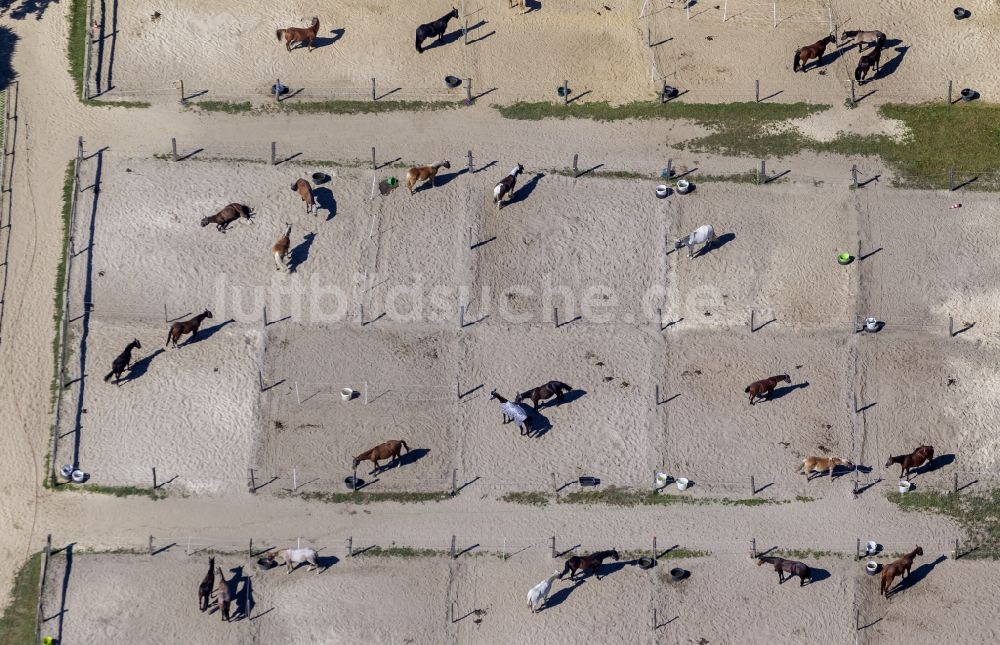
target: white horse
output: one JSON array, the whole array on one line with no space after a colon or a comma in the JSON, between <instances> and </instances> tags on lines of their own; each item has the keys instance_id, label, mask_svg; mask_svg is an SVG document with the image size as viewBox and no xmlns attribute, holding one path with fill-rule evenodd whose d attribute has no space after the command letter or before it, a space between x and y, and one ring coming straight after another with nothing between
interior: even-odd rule
<instances>
[{"instance_id":1,"label":"white horse","mask_svg":"<svg viewBox=\"0 0 1000 645\"><path fill-rule=\"evenodd\" d=\"M532 613L536 613L546 601L554 580L559 577L560 571L556 570L550 577L534 586L527 594L527 603Z\"/></svg>"},{"instance_id":2,"label":"white horse","mask_svg":"<svg viewBox=\"0 0 1000 645\"><path fill-rule=\"evenodd\" d=\"M287 573L291 574L294 569L299 565L306 562L310 565L310 570L316 570L318 575L320 573L318 565L316 560L317 554L315 550L311 548L291 548L279 551L268 557L273 560L276 556L282 559L287 568Z\"/></svg>"},{"instance_id":3,"label":"white horse","mask_svg":"<svg viewBox=\"0 0 1000 645\"><path fill-rule=\"evenodd\" d=\"M701 226L684 238L676 239L674 245L674 249L678 250L687 245L689 258L694 258L695 254L694 248L696 244L705 244L700 251L704 251L717 237L716 233L711 225L708 224Z\"/></svg>"}]
</instances>

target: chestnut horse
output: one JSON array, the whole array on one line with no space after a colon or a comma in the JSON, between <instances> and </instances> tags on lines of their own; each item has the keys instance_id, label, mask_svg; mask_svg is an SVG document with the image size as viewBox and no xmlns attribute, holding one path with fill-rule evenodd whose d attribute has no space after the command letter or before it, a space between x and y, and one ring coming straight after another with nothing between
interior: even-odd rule
<instances>
[{"instance_id":1,"label":"chestnut horse","mask_svg":"<svg viewBox=\"0 0 1000 645\"><path fill-rule=\"evenodd\" d=\"M618 550L611 550L601 551L585 556L573 556L566 561L563 572L559 576L560 580L568 571L570 574L570 580L573 580L577 571L581 571L585 575L586 571L591 570L598 580L602 579L599 573L600 567L604 559L611 558L618 562L619 558Z\"/></svg>"},{"instance_id":2,"label":"chestnut horse","mask_svg":"<svg viewBox=\"0 0 1000 645\"><path fill-rule=\"evenodd\" d=\"M243 217L252 224L252 212L250 208L244 205L235 203L231 203L214 215L206 217L201 220L201 226L204 227L210 224L216 224L217 228L220 232L225 232L231 223Z\"/></svg>"},{"instance_id":3,"label":"chestnut horse","mask_svg":"<svg viewBox=\"0 0 1000 645\"><path fill-rule=\"evenodd\" d=\"M906 455L890 456L885 465L886 469L895 463L901 465L901 478L908 477L910 469L919 467L933 460L934 456L934 450L932 446L927 445L916 448L912 453Z\"/></svg>"},{"instance_id":4,"label":"chestnut horse","mask_svg":"<svg viewBox=\"0 0 1000 645\"><path fill-rule=\"evenodd\" d=\"M171 343L177 348L177 342L183 334L191 334L192 338L196 335L203 320L207 318L211 319L213 316L211 311L205 310L204 312L186 321L180 321L173 323L168 333L168 337L164 347L168 347Z\"/></svg>"},{"instance_id":5,"label":"chestnut horse","mask_svg":"<svg viewBox=\"0 0 1000 645\"><path fill-rule=\"evenodd\" d=\"M825 52L828 44L837 42L834 33L811 45L803 47L797 50L794 55L793 66L793 72L801 71L806 72L806 66L811 59L821 59ZM819 60L814 67L820 65Z\"/></svg>"},{"instance_id":6,"label":"chestnut horse","mask_svg":"<svg viewBox=\"0 0 1000 645\"><path fill-rule=\"evenodd\" d=\"M279 42L284 38L287 51L291 52L291 44L295 42L302 46L302 44L308 43L308 48L311 52L314 47L314 40L317 34L319 26L318 17L313 17L311 25L307 28L285 28L276 30L276 36Z\"/></svg>"},{"instance_id":7,"label":"chestnut horse","mask_svg":"<svg viewBox=\"0 0 1000 645\"><path fill-rule=\"evenodd\" d=\"M519 405L524 399L531 399L534 409L538 410L540 400L551 398L555 396L559 405L563 402L563 391L568 392L572 390L572 386L562 382L553 380L533 389L518 394L514 402Z\"/></svg>"},{"instance_id":8,"label":"chestnut horse","mask_svg":"<svg viewBox=\"0 0 1000 645\"><path fill-rule=\"evenodd\" d=\"M221 567L217 567L217 572L219 579L216 589L217 604L222 616L222 620L226 622L230 622L230 609L233 598L229 590L229 585L225 578Z\"/></svg>"},{"instance_id":9,"label":"chestnut horse","mask_svg":"<svg viewBox=\"0 0 1000 645\"><path fill-rule=\"evenodd\" d=\"M831 480L833 479L834 472L839 465L849 469L853 469L854 465L850 460L846 460L838 457L829 457L807 456L802 462L797 472L807 474L807 479L811 479L814 473L821 473L829 471Z\"/></svg>"},{"instance_id":10,"label":"chestnut horse","mask_svg":"<svg viewBox=\"0 0 1000 645\"><path fill-rule=\"evenodd\" d=\"M435 185L436 176L440 168L450 169L450 162L446 160L428 166L416 167L410 168L407 173L407 186L412 196L414 193L414 186L419 182L431 181L431 186Z\"/></svg>"},{"instance_id":11,"label":"chestnut horse","mask_svg":"<svg viewBox=\"0 0 1000 645\"><path fill-rule=\"evenodd\" d=\"M306 214L313 213L315 217L317 214L316 203L311 184L305 179L300 178L295 183L291 185L291 190L297 192L304 203L306 208Z\"/></svg>"},{"instance_id":12,"label":"chestnut horse","mask_svg":"<svg viewBox=\"0 0 1000 645\"><path fill-rule=\"evenodd\" d=\"M886 596L889 595L889 590L895 577L900 576L904 578L909 576L913 561L916 556L923 556L923 549L918 545L913 551L885 566L881 574L880 595Z\"/></svg>"},{"instance_id":13,"label":"chestnut horse","mask_svg":"<svg viewBox=\"0 0 1000 645\"><path fill-rule=\"evenodd\" d=\"M758 556L758 566L761 566L765 562L773 565L775 570L779 576L779 585L785 581L784 573L788 573L788 579L794 576L800 577L800 587L804 586L806 578L812 581L811 569L803 563L778 557L770 556Z\"/></svg>"},{"instance_id":14,"label":"chestnut horse","mask_svg":"<svg viewBox=\"0 0 1000 645\"><path fill-rule=\"evenodd\" d=\"M752 406L755 402L755 398L759 398L763 399L766 394L769 400L776 385L781 382L791 383L789 374L783 374L756 381L745 388L745 393L749 393L749 401Z\"/></svg>"},{"instance_id":15,"label":"chestnut horse","mask_svg":"<svg viewBox=\"0 0 1000 645\"><path fill-rule=\"evenodd\" d=\"M198 588L199 604L200 611L204 612L208 609L210 602L210 598L214 587L215 561L214 557L210 557L208 571Z\"/></svg>"},{"instance_id":16,"label":"chestnut horse","mask_svg":"<svg viewBox=\"0 0 1000 645\"><path fill-rule=\"evenodd\" d=\"M276 241L272 248L272 252L277 271L287 270L284 264L284 260L289 251L290 245L290 235L292 224L287 224L286 230L283 236Z\"/></svg>"},{"instance_id":17,"label":"chestnut horse","mask_svg":"<svg viewBox=\"0 0 1000 645\"><path fill-rule=\"evenodd\" d=\"M353 467L356 468L363 461L371 461L374 465L374 469L368 474L374 474L380 470L389 469L389 464L380 468L378 461L385 459L391 459L396 462L397 469L401 462L400 456L403 448L409 453L409 448L405 441L399 440L389 440L355 457L353 461Z\"/></svg>"}]
</instances>

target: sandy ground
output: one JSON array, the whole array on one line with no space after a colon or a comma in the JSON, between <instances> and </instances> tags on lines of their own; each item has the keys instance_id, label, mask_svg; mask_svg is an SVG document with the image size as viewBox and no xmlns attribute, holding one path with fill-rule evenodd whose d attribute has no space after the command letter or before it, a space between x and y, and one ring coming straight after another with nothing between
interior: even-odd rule
<instances>
[{"instance_id":1,"label":"sandy ground","mask_svg":"<svg viewBox=\"0 0 1000 645\"><path fill-rule=\"evenodd\" d=\"M993 34L1000 16L1000 8L988 0L965 3L973 18L956 22L949 6L927 11L920 0L896 0L874 4L853 0L834 0L831 13L820 0L787 0L778 4L776 28L773 3L749 0L693 5L688 19L681 2L650 0L646 18L640 19L640 0L589 0L575 3L535 2L531 12L520 16L503 0L469 0L462 5L470 27L468 46L463 45L461 22L452 22L444 44L419 55L412 44L415 26L441 16L451 5L439 1L423 2L402 15L387 1L342 3L333 14L321 14L317 50L286 52L274 36L275 28L306 25L317 10L307 3L295 2L280 8L222 0L209 3L175 0L171 2L142 2L104 10L105 36L94 48L94 71L100 89L113 88L107 96L135 94L165 99L176 95L176 80L185 79L185 92L209 99L261 99L277 77L301 97L369 98L371 77L378 78L378 96L400 87L389 98L463 99L465 90L445 91L441 80L446 74L473 78L474 95L496 87L486 100L503 103L519 100L556 100L555 87L568 79L574 95L586 101L607 100L618 102L651 98L664 80L690 93L683 99L709 102L753 99L755 79L761 81L761 96L780 101L841 102L850 92L850 82L860 54L847 42L829 48L821 69L798 75L791 68L792 52L824 37L831 29L882 30L889 38L877 79L857 92L876 102L945 99L949 78L957 90L970 84L985 95L996 92L1000 78L991 65L999 50Z\"/></svg>"}]
</instances>

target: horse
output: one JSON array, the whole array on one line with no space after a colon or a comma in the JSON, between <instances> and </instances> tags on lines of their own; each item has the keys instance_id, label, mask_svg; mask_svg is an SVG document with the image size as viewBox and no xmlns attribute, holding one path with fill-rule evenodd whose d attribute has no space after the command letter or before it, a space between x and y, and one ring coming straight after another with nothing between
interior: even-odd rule
<instances>
[{"instance_id":1,"label":"horse","mask_svg":"<svg viewBox=\"0 0 1000 645\"><path fill-rule=\"evenodd\" d=\"M794 576L800 577L800 587L804 586L806 578L812 581L811 569L803 563L778 557L768 556L758 556L758 566L761 566L764 562L774 565L774 570L779 574L779 585L785 581L784 574L787 573L789 579Z\"/></svg>"},{"instance_id":2,"label":"horse","mask_svg":"<svg viewBox=\"0 0 1000 645\"><path fill-rule=\"evenodd\" d=\"M289 548L277 552L277 554L270 554L266 557L273 562L276 556L281 558L286 566L288 575L299 565L307 562L310 566L310 571L315 570L319 574L319 567L317 563L317 554L315 550L311 548Z\"/></svg>"},{"instance_id":3,"label":"horse","mask_svg":"<svg viewBox=\"0 0 1000 645\"><path fill-rule=\"evenodd\" d=\"M104 382L109 382L113 375L116 380L116 385L120 384L121 374L131 365L131 353L133 349L141 349L141 345L138 339L134 339L124 350L124 351L115 358L112 365L112 370L104 378Z\"/></svg>"},{"instance_id":4,"label":"horse","mask_svg":"<svg viewBox=\"0 0 1000 645\"><path fill-rule=\"evenodd\" d=\"M617 561L619 560L619 555L617 551L613 549L611 550L599 551L586 556L574 556L569 558L566 562L563 570L559 575L560 580L568 572L570 572L570 580L574 579L575 575L578 570L585 574L587 570L591 570L599 581L601 578L599 571L601 565L604 559L610 557Z\"/></svg>"},{"instance_id":5,"label":"horse","mask_svg":"<svg viewBox=\"0 0 1000 645\"><path fill-rule=\"evenodd\" d=\"M803 47L797 50L794 55L793 66L793 72L797 72L801 69L804 73L807 64L811 59L821 59L825 52L827 45L836 42L836 36L832 34L811 45ZM817 60L816 66L819 66L819 60Z\"/></svg>"},{"instance_id":6,"label":"horse","mask_svg":"<svg viewBox=\"0 0 1000 645\"><path fill-rule=\"evenodd\" d=\"M694 248L696 244L704 244L699 253L703 252L716 240L717 236L713 227L709 224L701 226L684 238L676 239L674 243L674 250L678 250L686 246L688 247L688 258L692 260L695 256Z\"/></svg>"},{"instance_id":7,"label":"horse","mask_svg":"<svg viewBox=\"0 0 1000 645\"><path fill-rule=\"evenodd\" d=\"M436 176L440 168L450 169L450 161L444 160L428 166L414 167L409 169L407 173L407 186L412 196L414 193L414 186L419 182L431 181L432 188L435 184Z\"/></svg>"},{"instance_id":8,"label":"horse","mask_svg":"<svg viewBox=\"0 0 1000 645\"><path fill-rule=\"evenodd\" d=\"M314 47L314 40L317 34L319 26L319 22L318 17L313 17L310 26L306 28L293 27L280 29L276 29L276 37L279 42L284 38L286 47L286 51L291 51L291 44L296 41L300 46L305 43L308 43L308 49L311 53Z\"/></svg>"},{"instance_id":9,"label":"horse","mask_svg":"<svg viewBox=\"0 0 1000 645\"><path fill-rule=\"evenodd\" d=\"M563 402L563 391L568 392L572 390L572 386L559 381L550 381L540 386L535 388L521 393L516 396L514 403L519 404L525 399L531 399L534 409L537 410L539 406L539 402L544 399L548 399L555 396L559 405Z\"/></svg>"},{"instance_id":10,"label":"horse","mask_svg":"<svg viewBox=\"0 0 1000 645\"><path fill-rule=\"evenodd\" d=\"M837 467L842 466L850 469L854 469L854 465L850 460L846 460L838 457L820 457L810 455L803 459L799 468L796 472L807 474L807 479L811 478L813 473L822 473L829 470L831 481Z\"/></svg>"},{"instance_id":11,"label":"horse","mask_svg":"<svg viewBox=\"0 0 1000 645\"><path fill-rule=\"evenodd\" d=\"M918 544L913 551L885 566L881 574L880 595L887 596L895 576L908 577L915 557L924 555L922 548Z\"/></svg>"},{"instance_id":12,"label":"horse","mask_svg":"<svg viewBox=\"0 0 1000 645\"><path fill-rule=\"evenodd\" d=\"M221 567L217 567L217 572L219 579L216 589L216 601L224 622L230 622L230 607L233 599L230 593L228 583L225 579Z\"/></svg>"},{"instance_id":13,"label":"horse","mask_svg":"<svg viewBox=\"0 0 1000 645\"><path fill-rule=\"evenodd\" d=\"M409 453L410 449L404 440L389 440L355 457L353 461L353 467L356 468L363 461L370 461L374 464L374 468L369 474L374 474L380 470L379 464L379 460L386 459L391 459L396 462L396 467L400 467L401 461L400 456L403 448ZM388 463L382 470L389 468Z\"/></svg>"},{"instance_id":14,"label":"horse","mask_svg":"<svg viewBox=\"0 0 1000 645\"><path fill-rule=\"evenodd\" d=\"M282 271L287 269L284 264L284 260L289 251L290 245L290 235L292 225L289 223L283 236L276 241L272 248L272 252L274 260L276 266L276 270Z\"/></svg>"},{"instance_id":15,"label":"horse","mask_svg":"<svg viewBox=\"0 0 1000 645\"><path fill-rule=\"evenodd\" d=\"M210 557L208 571L198 588L199 606L200 611L204 612L208 609L210 602L210 598L214 585L215 565L215 561L214 557Z\"/></svg>"},{"instance_id":16,"label":"horse","mask_svg":"<svg viewBox=\"0 0 1000 645\"><path fill-rule=\"evenodd\" d=\"M436 37L439 43L443 38L447 29L448 22L453 18L458 20L459 14L457 8L453 8L450 12L434 22L420 25L416 31L415 45L418 53L423 53L424 50L422 44L425 39Z\"/></svg>"},{"instance_id":17,"label":"horse","mask_svg":"<svg viewBox=\"0 0 1000 645\"><path fill-rule=\"evenodd\" d=\"M933 460L934 456L934 450L932 446L928 445L918 447L910 454L894 456L890 456L885 464L886 469L894 464L899 464L901 468L900 478L908 478L910 469L919 467Z\"/></svg>"},{"instance_id":18,"label":"horse","mask_svg":"<svg viewBox=\"0 0 1000 645\"><path fill-rule=\"evenodd\" d=\"M755 405L755 398L759 398L763 399L765 394L770 398L775 387L781 382L791 383L789 374L782 374L756 381L746 387L744 391L749 394L749 401L751 405Z\"/></svg>"},{"instance_id":19,"label":"horse","mask_svg":"<svg viewBox=\"0 0 1000 645\"><path fill-rule=\"evenodd\" d=\"M513 168L509 174L500 180L493 189L494 202L498 211L502 208L504 198L509 199L513 192L517 176L523 172L523 166L519 163Z\"/></svg>"},{"instance_id":20,"label":"horse","mask_svg":"<svg viewBox=\"0 0 1000 645\"><path fill-rule=\"evenodd\" d=\"M509 9L512 9L518 7L520 8L520 14L524 14L526 10L525 9L525 0L509 0Z\"/></svg>"},{"instance_id":21,"label":"horse","mask_svg":"<svg viewBox=\"0 0 1000 645\"><path fill-rule=\"evenodd\" d=\"M527 603L532 613L536 613L547 599L553 583L556 578L560 577L558 569L549 577L536 585L530 589L527 595Z\"/></svg>"},{"instance_id":22,"label":"horse","mask_svg":"<svg viewBox=\"0 0 1000 645\"><path fill-rule=\"evenodd\" d=\"M216 224L218 231L225 232L230 224L241 217L245 218L248 222L252 223L252 212L250 208L244 205L235 203L231 203L214 215L201 219L201 226L204 227L210 224Z\"/></svg>"},{"instance_id":23,"label":"horse","mask_svg":"<svg viewBox=\"0 0 1000 645\"><path fill-rule=\"evenodd\" d=\"M880 31L875 30L865 31L856 30L854 31L844 31L840 39L843 41L854 39L857 43L859 48L859 52L863 51L864 45L883 44L886 39L886 34Z\"/></svg>"},{"instance_id":24,"label":"horse","mask_svg":"<svg viewBox=\"0 0 1000 645\"><path fill-rule=\"evenodd\" d=\"M174 322L169 331L165 346L166 348L172 343L174 347L177 347L177 342L183 334L192 334L192 340L198 332L200 326L204 319L210 319L214 317L209 309L205 311L186 321L182 321Z\"/></svg>"},{"instance_id":25,"label":"horse","mask_svg":"<svg viewBox=\"0 0 1000 645\"><path fill-rule=\"evenodd\" d=\"M311 184L305 179L301 178L291 185L291 190L297 192L305 204L306 210L306 214L313 213L315 217L318 215L316 206L316 202Z\"/></svg>"},{"instance_id":26,"label":"horse","mask_svg":"<svg viewBox=\"0 0 1000 645\"><path fill-rule=\"evenodd\" d=\"M504 425L510 421L515 421L520 428L520 436L530 436L531 432L531 427L530 420L526 411L520 404L512 402L500 395L493 389L490 394L490 400L497 399L500 403L500 407L503 417Z\"/></svg>"},{"instance_id":27,"label":"horse","mask_svg":"<svg viewBox=\"0 0 1000 645\"><path fill-rule=\"evenodd\" d=\"M861 57L854 73L855 79L859 84L864 84L868 72L873 68L877 72L879 68L881 53L883 48L881 43L877 43L872 51L862 56Z\"/></svg>"}]
</instances>

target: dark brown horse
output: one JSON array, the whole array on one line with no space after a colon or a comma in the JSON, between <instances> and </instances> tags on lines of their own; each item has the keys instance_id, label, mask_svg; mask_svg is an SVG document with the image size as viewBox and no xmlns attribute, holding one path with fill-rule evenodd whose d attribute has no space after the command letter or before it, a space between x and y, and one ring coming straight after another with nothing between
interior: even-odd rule
<instances>
[{"instance_id":1,"label":"dark brown horse","mask_svg":"<svg viewBox=\"0 0 1000 645\"><path fill-rule=\"evenodd\" d=\"M913 551L885 566L881 574L880 595L884 596L889 595L889 590L895 577L900 576L904 578L909 576L913 561L916 556L923 556L923 549L918 545Z\"/></svg>"},{"instance_id":2,"label":"dark brown horse","mask_svg":"<svg viewBox=\"0 0 1000 645\"><path fill-rule=\"evenodd\" d=\"M168 332L168 336L165 347L172 343L174 347L177 347L177 342L180 337L185 334L191 334L193 338L197 333L201 324L205 318L213 318L212 311L207 310L202 313L186 321L179 321L174 323Z\"/></svg>"},{"instance_id":3,"label":"dark brown horse","mask_svg":"<svg viewBox=\"0 0 1000 645\"><path fill-rule=\"evenodd\" d=\"M755 402L755 398L759 398L763 399L765 395L770 398L775 387L781 382L791 383L789 374L783 374L756 381L745 388L745 393L749 393L749 401L752 406Z\"/></svg>"},{"instance_id":4,"label":"dark brown horse","mask_svg":"<svg viewBox=\"0 0 1000 645\"><path fill-rule=\"evenodd\" d=\"M817 63L814 67L820 64L819 59L821 59L825 52L828 44L836 42L836 36L832 34L811 45L803 47L797 50L794 55L793 66L793 72L801 71L805 72L808 62L813 59L817 59Z\"/></svg>"},{"instance_id":5,"label":"dark brown horse","mask_svg":"<svg viewBox=\"0 0 1000 645\"><path fill-rule=\"evenodd\" d=\"M217 567L218 578L219 578L216 588L216 601L224 622L230 622L230 612L231 604L233 599L229 589L229 585L225 578L221 567Z\"/></svg>"},{"instance_id":6,"label":"dark brown horse","mask_svg":"<svg viewBox=\"0 0 1000 645\"><path fill-rule=\"evenodd\" d=\"M919 467L928 462L932 461L934 457L934 450L932 446L926 445L917 448L911 453L906 455L890 456L885 465L886 469L896 463L901 466L901 478L908 477L910 469Z\"/></svg>"},{"instance_id":7,"label":"dark brown horse","mask_svg":"<svg viewBox=\"0 0 1000 645\"><path fill-rule=\"evenodd\" d=\"M318 17L313 17L312 22L308 28L296 28L296 27L280 29L276 30L276 36L279 42L284 38L287 51L291 51L291 43L296 42L302 45L308 42L308 50L312 51L314 47L314 41L318 31L319 25Z\"/></svg>"},{"instance_id":8,"label":"dark brown horse","mask_svg":"<svg viewBox=\"0 0 1000 645\"><path fill-rule=\"evenodd\" d=\"M585 575L588 570L592 571L599 581L601 578L599 571L604 559L611 558L618 562L619 558L618 551L613 549L598 552L585 556L575 556L571 557L566 561L563 572L558 576L561 580L569 571L571 580L575 579L575 575L578 570Z\"/></svg>"},{"instance_id":9,"label":"dark brown horse","mask_svg":"<svg viewBox=\"0 0 1000 645\"><path fill-rule=\"evenodd\" d=\"M800 577L800 587L804 586L806 578L812 581L811 569L803 563L778 557L770 556L758 556L758 566L767 563L772 564L779 577L779 585L785 581L784 574L788 574L788 579L794 576Z\"/></svg>"},{"instance_id":10,"label":"dark brown horse","mask_svg":"<svg viewBox=\"0 0 1000 645\"><path fill-rule=\"evenodd\" d=\"M230 224L242 217L252 224L253 213L249 207L238 203L231 203L214 215L201 219L201 226L204 227L210 224L216 224L217 228L220 232L225 232Z\"/></svg>"},{"instance_id":11,"label":"dark brown horse","mask_svg":"<svg viewBox=\"0 0 1000 645\"><path fill-rule=\"evenodd\" d=\"M385 459L391 459L396 462L396 467L399 467L401 461L400 456L403 448L409 453L409 448L405 441L399 440L389 440L355 457L353 461L353 467L356 468L363 461L370 461L374 464L374 468L369 474L374 474L380 470L390 468L389 464L380 468L378 461Z\"/></svg>"},{"instance_id":12,"label":"dark brown horse","mask_svg":"<svg viewBox=\"0 0 1000 645\"><path fill-rule=\"evenodd\" d=\"M128 368L131 362L131 353L133 349L141 349L141 345L138 339L134 339L125 349L125 350L114 359L112 367L112 371L107 374L104 378L104 382L109 382L113 375L116 380L116 385L120 383L122 373Z\"/></svg>"},{"instance_id":13,"label":"dark brown horse","mask_svg":"<svg viewBox=\"0 0 1000 645\"><path fill-rule=\"evenodd\" d=\"M316 202L312 187L308 180L300 178L295 183L291 185L291 190L297 192L304 203L306 208L306 214L313 213L315 217L318 213L316 211Z\"/></svg>"},{"instance_id":14,"label":"dark brown horse","mask_svg":"<svg viewBox=\"0 0 1000 645\"><path fill-rule=\"evenodd\" d=\"M451 11L437 20L430 23L422 24L417 28L415 36L415 45L418 53L423 53L424 49L421 45L425 39L436 38L439 44L441 42L447 30L448 23L452 18L459 19L459 13L457 9L453 7Z\"/></svg>"},{"instance_id":15,"label":"dark brown horse","mask_svg":"<svg viewBox=\"0 0 1000 645\"><path fill-rule=\"evenodd\" d=\"M873 50L861 57L855 71L855 80L861 84L865 84L865 79L869 72L873 69L877 72L879 69L880 59L883 47L881 41L875 45Z\"/></svg>"},{"instance_id":16,"label":"dark brown horse","mask_svg":"<svg viewBox=\"0 0 1000 645\"><path fill-rule=\"evenodd\" d=\"M198 589L199 605L200 611L204 612L208 609L210 602L210 598L214 587L215 565L215 561L214 557L210 557L208 571L202 582L200 584Z\"/></svg>"},{"instance_id":17,"label":"dark brown horse","mask_svg":"<svg viewBox=\"0 0 1000 645\"><path fill-rule=\"evenodd\" d=\"M535 410L538 409L540 400L556 397L558 405L563 402L563 391L568 392L572 390L572 386L562 382L553 380L535 388L518 394L514 403L519 404L526 399L530 399Z\"/></svg>"}]
</instances>

